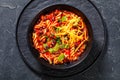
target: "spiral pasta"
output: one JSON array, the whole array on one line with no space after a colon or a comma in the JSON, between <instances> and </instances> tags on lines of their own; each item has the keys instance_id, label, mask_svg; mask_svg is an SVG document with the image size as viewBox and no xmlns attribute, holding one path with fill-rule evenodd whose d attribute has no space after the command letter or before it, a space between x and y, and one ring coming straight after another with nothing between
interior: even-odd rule
<instances>
[{"instance_id":1,"label":"spiral pasta","mask_svg":"<svg viewBox=\"0 0 120 80\"><path fill-rule=\"evenodd\" d=\"M67 62L71 62L77 60L82 53L83 53L85 49L87 44L85 43L89 40L88 31L84 22L82 18L82 17L79 16L69 11L63 10L59 10L57 9L47 14L40 16L40 18L36 24L33 29L34 29L32 35L33 46L37 49L40 55L40 58L42 58L49 62L51 64L62 64Z\"/></svg>"}]
</instances>

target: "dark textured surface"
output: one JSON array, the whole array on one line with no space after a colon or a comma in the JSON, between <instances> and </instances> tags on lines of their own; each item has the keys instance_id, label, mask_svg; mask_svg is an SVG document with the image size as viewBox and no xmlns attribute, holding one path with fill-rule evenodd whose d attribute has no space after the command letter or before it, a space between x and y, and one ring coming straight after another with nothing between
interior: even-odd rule
<instances>
[{"instance_id":1,"label":"dark textured surface","mask_svg":"<svg viewBox=\"0 0 120 80\"><path fill-rule=\"evenodd\" d=\"M27 6L21 15L19 21L17 29L17 39L19 47L19 48L24 59L27 64L35 71L39 73L44 73L48 75L57 76L69 76L79 72L81 72L85 70L87 68L92 64L93 64L96 59L101 52L104 47L105 39L104 28L101 17L100 16L97 11L94 7L90 2L86 0L87 1L82 0L77 2L78 3L73 3L73 1L69 0L65 1L61 0L57 1L51 1L45 2L45 1L41 3L39 0L35 0L37 1L34 1ZM33 27L31 24L32 21L33 22L33 18L44 8L46 8L46 6L50 6L58 4L63 4L65 3L66 5L70 5L78 9L84 13L89 21L90 21L93 31L93 42L91 50L86 58L87 53L86 55L84 52L83 54L80 58L85 58L83 62L82 63L80 59L78 61L73 63L74 64L54 66L56 67L54 68L59 68L63 67L61 68L65 70L59 70L51 69L44 67L41 66L39 62L35 58L32 54L35 54L35 52L31 52L34 50L30 49L29 48L28 40L31 38L28 39L28 31L30 35L31 31L29 31L30 27ZM62 6L65 10L66 9L73 11L77 14L77 11L72 10L71 8L67 6L67 9L66 7L62 5L61 8L62 10ZM75 64L80 64L76 66L71 68L70 67L70 66L77 65ZM47 64L48 66L53 68L54 67L48 64ZM90 24L88 25L87 25L90 29ZM45 62L41 61L41 62L45 64ZM70 68L70 70L66 68ZM76 1L78 0L73 0ZM78 5L81 4L83 5ZM89 7L90 9L87 8ZM32 23L33 24L35 23ZM65 75L62 75L63 74Z\"/></svg>"},{"instance_id":2,"label":"dark textured surface","mask_svg":"<svg viewBox=\"0 0 120 80\"><path fill-rule=\"evenodd\" d=\"M15 39L15 35L16 23L19 15L23 8L29 1L30 0L0 0L0 41L0 80L57 80L55 79L62 80L58 78L54 78L43 76L41 77L33 73L25 64L20 56L16 43ZM120 63L120 22L120 14L119 16L120 10L120 0L91 0L97 7L100 11L106 23L108 31L108 47L105 54L101 55L100 57L89 69L84 72L84 73L69 77L70 78L66 78L63 80L120 80L120 67L119 69Z\"/></svg>"}]
</instances>

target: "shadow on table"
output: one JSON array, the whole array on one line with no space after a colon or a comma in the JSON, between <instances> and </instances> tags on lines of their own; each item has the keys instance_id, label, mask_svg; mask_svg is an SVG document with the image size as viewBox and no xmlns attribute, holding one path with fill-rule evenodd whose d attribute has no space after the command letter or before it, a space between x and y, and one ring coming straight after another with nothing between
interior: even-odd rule
<instances>
[{"instance_id":1,"label":"shadow on table","mask_svg":"<svg viewBox=\"0 0 120 80\"><path fill-rule=\"evenodd\" d=\"M106 30L106 38L105 47L102 53L94 63L93 65L88 68L88 69L83 72L76 75L71 76L62 78L58 77L54 77L43 75L41 76L41 80L97 80L95 79L99 80L103 80L104 78L103 73L104 75L103 71L104 72L103 70L104 66L104 61L103 61L105 57L104 57L107 52L108 46L107 45L109 44L108 39L107 28ZM106 24L105 25L106 27Z\"/></svg>"}]
</instances>

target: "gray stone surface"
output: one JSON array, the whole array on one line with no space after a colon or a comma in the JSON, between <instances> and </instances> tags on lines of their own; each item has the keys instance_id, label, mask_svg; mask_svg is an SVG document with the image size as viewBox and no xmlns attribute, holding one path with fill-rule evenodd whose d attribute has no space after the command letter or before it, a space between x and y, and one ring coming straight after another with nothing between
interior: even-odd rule
<instances>
[{"instance_id":1,"label":"gray stone surface","mask_svg":"<svg viewBox=\"0 0 120 80\"><path fill-rule=\"evenodd\" d=\"M54 78L43 76L40 77L30 70L23 61L18 50L16 43L15 37L16 23L19 15L23 8L30 0L0 0L0 80L61 80L61 78ZM91 0L97 7L100 11L106 23L108 32L108 46L106 51L107 52L100 56L100 57L89 69L84 72L84 73L69 77L70 78L62 78L62 80L120 80L120 67L119 69L120 63L120 13L120 0Z\"/></svg>"}]
</instances>

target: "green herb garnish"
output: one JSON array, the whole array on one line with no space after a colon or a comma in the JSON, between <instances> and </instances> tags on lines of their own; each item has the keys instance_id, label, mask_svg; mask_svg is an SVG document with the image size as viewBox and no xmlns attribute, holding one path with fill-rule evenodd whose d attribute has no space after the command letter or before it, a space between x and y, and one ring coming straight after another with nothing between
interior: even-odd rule
<instances>
[{"instance_id":1,"label":"green herb garnish","mask_svg":"<svg viewBox=\"0 0 120 80\"><path fill-rule=\"evenodd\" d=\"M61 19L58 19L58 22L61 22Z\"/></svg>"},{"instance_id":2,"label":"green herb garnish","mask_svg":"<svg viewBox=\"0 0 120 80\"><path fill-rule=\"evenodd\" d=\"M57 36L56 41L60 46L61 42L61 41L60 37L58 37Z\"/></svg>"}]
</instances>

